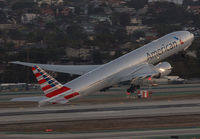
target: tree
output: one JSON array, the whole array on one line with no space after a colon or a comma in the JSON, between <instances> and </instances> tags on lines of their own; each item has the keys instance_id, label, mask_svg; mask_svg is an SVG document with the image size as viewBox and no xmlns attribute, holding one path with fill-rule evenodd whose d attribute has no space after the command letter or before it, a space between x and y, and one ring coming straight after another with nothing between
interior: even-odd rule
<instances>
[{"instance_id":1,"label":"tree","mask_svg":"<svg viewBox=\"0 0 200 139\"><path fill-rule=\"evenodd\" d=\"M94 64L102 64L102 57L100 53L100 52L95 50L92 55L92 59Z\"/></svg>"},{"instance_id":2,"label":"tree","mask_svg":"<svg viewBox=\"0 0 200 139\"><path fill-rule=\"evenodd\" d=\"M183 0L183 5L187 6L190 5L200 5L200 1L198 0Z\"/></svg>"},{"instance_id":3,"label":"tree","mask_svg":"<svg viewBox=\"0 0 200 139\"><path fill-rule=\"evenodd\" d=\"M168 33L175 32L173 31L178 31L182 29L182 27L178 25L163 24L158 24L160 25L155 25L154 27L157 31L158 32L158 36L160 36L160 37L167 34Z\"/></svg>"},{"instance_id":4,"label":"tree","mask_svg":"<svg viewBox=\"0 0 200 139\"><path fill-rule=\"evenodd\" d=\"M2 1L0 1L0 8L4 8L5 7L5 3Z\"/></svg>"},{"instance_id":5,"label":"tree","mask_svg":"<svg viewBox=\"0 0 200 139\"><path fill-rule=\"evenodd\" d=\"M42 8L48 8L50 6L48 4L43 2L40 6Z\"/></svg>"},{"instance_id":6,"label":"tree","mask_svg":"<svg viewBox=\"0 0 200 139\"><path fill-rule=\"evenodd\" d=\"M10 38L14 39L15 40L20 40L25 39L25 36L22 32L22 31L14 29L10 29L8 34Z\"/></svg>"},{"instance_id":7,"label":"tree","mask_svg":"<svg viewBox=\"0 0 200 139\"><path fill-rule=\"evenodd\" d=\"M36 3L34 2L29 2L26 1L22 2L17 2L12 5L12 10L21 10L26 8L30 8L30 9L34 7L35 5L36 7Z\"/></svg>"},{"instance_id":8,"label":"tree","mask_svg":"<svg viewBox=\"0 0 200 139\"><path fill-rule=\"evenodd\" d=\"M67 33L66 32L66 37L68 45L74 47L78 47L78 49L81 45L82 47L82 45L85 39L86 41L87 37L87 36L84 32L82 27L77 24L72 24L74 25L69 26L66 31Z\"/></svg>"},{"instance_id":9,"label":"tree","mask_svg":"<svg viewBox=\"0 0 200 139\"><path fill-rule=\"evenodd\" d=\"M56 27L55 23L49 22L45 24L45 28L48 30L55 30L56 28Z\"/></svg>"},{"instance_id":10,"label":"tree","mask_svg":"<svg viewBox=\"0 0 200 139\"><path fill-rule=\"evenodd\" d=\"M127 13L123 12L125 13L114 13L111 18L112 19L112 23L115 25L117 25L126 26L130 24L130 15L131 14Z\"/></svg>"},{"instance_id":11,"label":"tree","mask_svg":"<svg viewBox=\"0 0 200 139\"><path fill-rule=\"evenodd\" d=\"M101 46L102 49L105 48L107 49L109 45L110 47L112 43L113 44L115 41L114 35L112 34L110 30L110 26L106 24L100 24L96 26L95 29L96 34L94 42L95 42L95 45L100 46Z\"/></svg>"},{"instance_id":12,"label":"tree","mask_svg":"<svg viewBox=\"0 0 200 139\"><path fill-rule=\"evenodd\" d=\"M147 24L175 24L180 23L184 24L191 19L191 16L184 7L173 4L175 3L163 2L155 2L153 7L149 9L149 14L151 11L152 17L151 19L144 20L144 23ZM156 9L159 8L159 10ZM156 7L158 8L155 8Z\"/></svg>"},{"instance_id":13,"label":"tree","mask_svg":"<svg viewBox=\"0 0 200 139\"><path fill-rule=\"evenodd\" d=\"M0 22L3 23L7 22L7 18L5 13L1 10L0 11Z\"/></svg>"},{"instance_id":14,"label":"tree","mask_svg":"<svg viewBox=\"0 0 200 139\"><path fill-rule=\"evenodd\" d=\"M133 32L132 36L136 38L144 37L145 36L145 32L143 31L137 31Z\"/></svg>"},{"instance_id":15,"label":"tree","mask_svg":"<svg viewBox=\"0 0 200 139\"><path fill-rule=\"evenodd\" d=\"M105 6L101 5L97 7L95 7L95 6L90 4L88 7L88 13L91 14L104 14L104 7Z\"/></svg>"},{"instance_id":16,"label":"tree","mask_svg":"<svg viewBox=\"0 0 200 139\"><path fill-rule=\"evenodd\" d=\"M115 59L121 56L122 56L122 52L119 50L118 49L115 53L113 60L114 59Z\"/></svg>"},{"instance_id":17,"label":"tree","mask_svg":"<svg viewBox=\"0 0 200 139\"><path fill-rule=\"evenodd\" d=\"M128 38L126 30L123 28L119 28L121 29L117 29L114 33L114 38L118 43L122 43L121 44L126 42Z\"/></svg>"},{"instance_id":18,"label":"tree","mask_svg":"<svg viewBox=\"0 0 200 139\"><path fill-rule=\"evenodd\" d=\"M27 36L27 40L30 42L39 42L44 39L44 32L43 32L39 30L35 30L37 31L30 32Z\"/></svg>"},{"instance_id":19,"label":"tree","mask_svg":"<svg viewBox=\"0 0 200 139\"><path fill-rule=\"evenodd\" d=\"M50 31L52 32L46 32L44 36L44 42L48 45L46 46L52 47L56 47L57 46L56 37L57 33L54 31Z\"/></svg>"},{"instance_id":20,"label":"tree","mask_svg":"<svg viewBox=\"0 0 200 139\"><path fill-rule=\"evenodd\" d=\"M193 21L195 26L199 28L200 24L200 15L193 15L192 18Z\"/></svg>"},{"instance_id":21,"label":"tree","mask_svg":"<svg viewBox=\"0 0 200 139\"><path fill-rule=\"evenodd\" d=\"M128 5L131 7L136 9L137 10L143 8L144 8L145 5L148 4L148 0L130 0L132 1L128 2Z\"/></svg>"}]
</instances>

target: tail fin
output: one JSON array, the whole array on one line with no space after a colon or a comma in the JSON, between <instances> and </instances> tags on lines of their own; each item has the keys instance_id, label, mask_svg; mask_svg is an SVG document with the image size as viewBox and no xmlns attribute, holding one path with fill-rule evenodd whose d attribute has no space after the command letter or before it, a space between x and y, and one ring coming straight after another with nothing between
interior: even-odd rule
<instances>
[{"instance_id":1,"label":"tail fin","mask_svg":"<svg viewBox=\"0 0 200 139\"><path fill-rule=\"evenodd\" d=\"M41 87L41 88L44 92L46 96L46 97L50 98L65 92L71 89L69 88L64 86L55 79L52 77L47 73L39 67L35 65L35 66L32 67L33 74L34 74L37 80Z\"/></svg>"}]
</instances>

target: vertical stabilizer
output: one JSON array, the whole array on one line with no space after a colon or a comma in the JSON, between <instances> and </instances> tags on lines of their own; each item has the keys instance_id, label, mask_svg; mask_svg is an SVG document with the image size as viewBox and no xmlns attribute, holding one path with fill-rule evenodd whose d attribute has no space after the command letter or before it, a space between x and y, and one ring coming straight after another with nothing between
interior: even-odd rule
<instances>
[{"instance_id":1,"label":"vertical stabilizer","mask_svg":"<svg viewBox=\"0 0 200 139\"><path fill-rule=\"evenodd\" d=\"M33 74L34 74L37 80L46 96L46 97L50 98L65 92L70 90L70 88L64 86L51 76L43 70L38 66L37 67L36 65L32 67Z\"/></svg>"}]
</instances>

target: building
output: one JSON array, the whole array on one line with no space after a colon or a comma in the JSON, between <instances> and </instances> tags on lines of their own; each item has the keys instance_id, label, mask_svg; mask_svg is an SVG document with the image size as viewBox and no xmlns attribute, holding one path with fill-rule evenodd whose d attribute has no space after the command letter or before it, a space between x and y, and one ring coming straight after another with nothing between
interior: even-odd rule
<instances>
[{"instance_id":1,"label":"building","mask_svg":"<svg viewBox=\"0 0 200 139\"><path fill-rule=\"evenodd\" d=\"M63 2L63 0L35 0L33 1L37 2L40 7L42 3L46 3L50 5L53 4L57 5L58 4L62 4Z\"/></svg>"},{"instance_id":2,"label":"building","mask_svg":"<svg viewBox=\"0 0 200 139\"><path fill-rule=\"evenodd\" d=\"M117 7L121 5L127 3L125 1L121 0L98 0L102 2L102 3L106 3L104 4L109 5L113 7Z\"/></svg>"},{"instance_id":3,"label":"building","mask_svg":"<svg viewBox=\"0 0 200 139\"><path fill-rule=\"evenodd\" d=\"M82 25L82 27L87 34L91 35L95 33L95 28L93 24L86 23Z\"/></svg>"},{"instance_id":4,"label":"building","mask_svg":"<svg viewBox=\"0 0 200 139\"><path fill-rule=\"evenodd\" d=\"M38 14L31 13L27 13L21 16L21 22L25 24L30 23L35 19L36 19L37 15Z\"/></svg>"},{"instance_id":5,"label":"building","mask_svg":"<svg viewBox=\"0 0 200 139\"><path fill-rule=\"evenodd\" d=\"M148 0L148 2L170 2L181 5L183 4L183 0Z\"/></svg>"},{"instance_id":6,"label":"building","mask_svg":"<svg viewBox=\"0 0 200 139\"><path fill-rule=\"evenodd\" d=\"M195 14L200 14L200 6L196 5L198 6L188 6L188 10L194 13Z\"/></svg>"},{"instance_id":7,"label":"building","mask_svg":"<svg viewBox=\"0 0 200 139\"><path fill-rule=\"evenodd\" d=\"M91 49L81 48L80 49L70 48L69 47L65 49L66 53L69 58L80 58L84 60L88 58L90 55L90 53Z\"/></svg>"},{"instance_id":8,"label":"building","mask_svg":"<svg viewBox=\"0 0 200 139\"><path fill-rule=\"evenodd\" d=\"M142 19L139 19L135 17L131 17L130 22L131 24L138 25L142 25Z\"/></svg>"},{"instance_id":9,"label":"building","mask_svg":"<svg viewBox=\"0 0 200 139\"><path fill-rule=\"evenodd\" d=\"M146 26L141 26L143 25L139 26L126 26L126 30L128 35L129 35L136 31L143 31L148 29L148 27Z\"/></svg>"}]
</instances>

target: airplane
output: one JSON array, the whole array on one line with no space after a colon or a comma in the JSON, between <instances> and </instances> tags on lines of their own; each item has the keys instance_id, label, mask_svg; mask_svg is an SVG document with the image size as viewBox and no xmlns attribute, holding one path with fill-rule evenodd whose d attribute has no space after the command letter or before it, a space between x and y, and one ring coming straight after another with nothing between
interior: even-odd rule
<instances>
[{"instance_id":1,"label":"airplane","mask_svg":"<svg viewBox=\"0 0 200 139\"><path fill-rule=\"evenodd\" d=\"M13 99L16 101L39 101L39 106L43 106L49 104L64 104L72 100L87 94L107 88L124 81L130 81L130 88L127 89L127 92L132 92L141 87L133 82L138 79L159 78L167 75L171 72L172 66L167 62L160 62L162 60L168 57L181 51L185 51L192 43L194 39L194 35L187 31L176 31L178 32L173 32L162 37L149 43L110 62L102 65L53 65L43 64L29 63L16 61L11 63L23 65L32 67L33 72L41 87L44 92L45 96L41 97L19 98ZM73 74L82 75L77 78L65 84L60 83L42 69L53 71ZM160 63L154 66L158 61Z\"/></svg>"}]
</instances>

